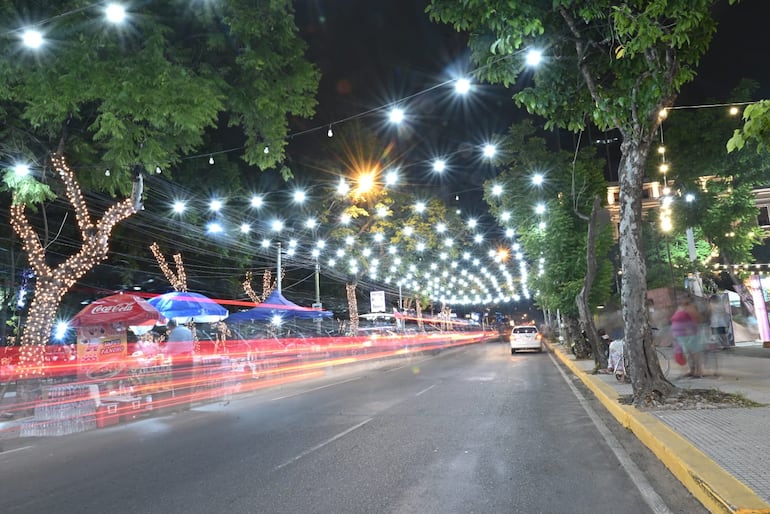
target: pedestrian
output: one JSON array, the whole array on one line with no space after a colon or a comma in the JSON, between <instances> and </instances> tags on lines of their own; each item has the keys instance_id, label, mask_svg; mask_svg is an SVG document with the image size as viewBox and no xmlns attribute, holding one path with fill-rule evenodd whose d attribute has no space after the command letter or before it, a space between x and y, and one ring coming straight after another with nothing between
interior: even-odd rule
<instances>
[{"instance_id":1,"label":"pedestrian","mask_svg":"<svg viewBox=\"0 0 770 514\"><path fill-rule=\"evenodd\" d=\"M709 319L711 339L714 344L716 349L725 349L729 346L728 337L728 328L730 321L730 317L718 295L712 295L709 302Z\"/></svg>"},{"instance_id":2,"label":"pedestrian","mask_svg":"<svg viewBox=\"0 0 770 514\"><path fill-rule=\"evenodd\" d=\"M173 383L172 390L178 406L187 410L191 405L195 379L195 374L193 358L194 338L191 330L184 326L179 326L176 321L172 319L167 322L167 335L165 347L165 353L172 357L173 375Z\"/></svg>"},{"instance_id":3,"label":"pedestrian","mask_svg":"<svg viewBox=\"0 0 770 514\"><path fill-rule=\"evenodd\" d=\"M165 349L165 354L175 357L188 358L192 356L194 346L193 335L190 329L183 325L179 326L175 320L169 320L167 324L167 333Z\"/></svg>"},{"instance_id":4,"label":"pedestrian","mask_svg":"<svg viewBox=\"0 0 770 514\"><path fill-rule=\"evenodd\" d=\"M701 317L699 311L688 295L680 299L679 305L671 319L671 330L676 342L681 348L687 358L687 363L690 370L684 376L694 378L701 378L703 375L703 347L700 332L700 326Z\"/></svg>"}]
</instances>

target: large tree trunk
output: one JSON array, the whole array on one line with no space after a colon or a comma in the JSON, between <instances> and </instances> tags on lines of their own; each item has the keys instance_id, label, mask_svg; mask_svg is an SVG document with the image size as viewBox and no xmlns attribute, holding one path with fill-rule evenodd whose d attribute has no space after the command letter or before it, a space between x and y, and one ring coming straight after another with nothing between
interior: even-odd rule
<instances>
[{"instance_id":1,"label":"large tree trunk","mask_svg":"<svg viewBox=\"0 0 770 514\"><path fill-rule=\"evenodd\" d=\"M346 283L346 293L348 302L349 318L350 319L349 330L350 334L354 336L357 335L359 324L359 316L356 293L356 283Z\"/></svg>"},{"instance_id":2,"label":"large tree trunk","mask_svg":"<svg viewBox=\"0 0 770 514\"><path fill-rule=\"evenodd\" d=\"M620 190L620 246L622 277L621 302L624 325L625 348L629 356L630 366L630 373L633 389L633 401L635 405L642 405L650 396L664 397L670 394L675 388L663 375L653 344L646 306L647 287L646 282L646 266L642 243L642 199L644 167L651 142L649 138L643 141L638 141L624 133L624 140L621 146L621 158L619 166Z\"/></svg>"},{"instance_id":3,"label":"large tree trunk","mask_svg":"<svg viewBox=\"0 0 770 514\"><path fill-rule=\"evenodd\" d=\"M577 359L587 359L589 347L585 344L580 325L579 320L571 316L563 316L563 326L566 331L566 339L568 347L572 349L572 351Z\"/></svg>"}]
</instances>

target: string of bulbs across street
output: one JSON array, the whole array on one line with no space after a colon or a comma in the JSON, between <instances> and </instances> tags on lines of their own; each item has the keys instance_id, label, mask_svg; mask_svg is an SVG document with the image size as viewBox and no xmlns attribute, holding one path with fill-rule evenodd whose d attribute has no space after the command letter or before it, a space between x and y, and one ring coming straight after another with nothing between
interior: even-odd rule
<instances>
[{"instance_id":1,"label":"string of bulbs across street","mask_svg":"<svg viewBox=\"0 0 770 514\"><path fill-rule=\"evenodd\" d=\"M427 248L416 244L417 252L425 252L428 268L424 269L403 259L397 246L388 244L382 262L375 256L365 271L370 279L388 284L405 285L434 299L458 304L513 302L528 297L526 260L515 240L511 221L503 216L499 219L509 247L482 247L485 239L483 234L472 232L476 228L474 219L466 220L472 237L467 241L449 237L443 239L445 248ZM245 221L226 220L220 215L227 201L223 198L211 199L207 211L219 216L198 233L220 238L229 236L228 244L246 251L253 250L253 239L239 242L235 234L243 239L254 234L262 237L258 244L266 251L274 247L281 233L300 234L304 237L321 234L330 230L318 222L318 216L309 216L302 226L287 226L285 221L276 216L266 217L259 227ZM375 250L365 246L372 244L384 247L393 235L380 232L371 234L372 241L327 241L319 237L306 241L298 237L286 239L285 254L303 262L311 262L326 258L325 267L330 270L346 268L342 275L360 273L363 264L355 259L346 259L350 247L364 244L361 254L366 257L374 256ZM334 136L333 127L354 119L375 114L386 114L389 123L400 124L409 120L407 104L413 98L450 85L458 95L465 95L473 91L473 83L466 77L451 79L385 105L289 135L289 139L325 129L329 138ZM17 31L22 45L38 51L47 44L43 28L52 18ZM104 6L104 17L108 23L117 25L125 23L130 14L117 2ZM188 156L184 159L208 158L209 165L215 165L215 156L243 150L239 147ZM539 50L527 50L524 58L528 66L538 66L543 56ZM496 148L493 143L487 142L480 145L481 154L488 159L495 158ZM448 157L433 160L432 168L435 173L443 173L449 164ZM298 189L291 192L291 201L299 205L306 201L308 193ZM182 216L189 204L175 199L172 210L176 216ZM249 201L249 207L258 211L264 204L264 197L255 194ZM385 187L394 187L398 179L394 169L385 174ZM450 259L447 248L460 248L461 259ZM77 10L60 14L57 18L100 6L95 3ZM18 163L15 170L20 174L30 173L30 166ZM509 268L509 264L518 264L518 287ZM491 191L496 197L505 193L499 185L490 184ZM337 193L344 195L349 184L342 178ZM545 205L539 204L533 209L541 218L545 213ZM418 215L424 208L424 202L416 202L412 208ZM435 228L437 235L443 235L447 228L438 223ZM471 288L471 293L458 291L458 285ZM505 59L525 54L524 50L516 54L500 57ZM545 272L542 260L538 263L539 273ZM270 152L270 144L265 142L264 153ZM336 222L344 225L350 221L339 218ZM410 228L406 226L401 230L408 237ZM501 285L494 276L498 273L502 277ZM695 106L712 107L725 104ZM161 174L162 170L156 166L156 173ZM388 213L377 213L385 218Z\"/></svg>"}]
</instances>

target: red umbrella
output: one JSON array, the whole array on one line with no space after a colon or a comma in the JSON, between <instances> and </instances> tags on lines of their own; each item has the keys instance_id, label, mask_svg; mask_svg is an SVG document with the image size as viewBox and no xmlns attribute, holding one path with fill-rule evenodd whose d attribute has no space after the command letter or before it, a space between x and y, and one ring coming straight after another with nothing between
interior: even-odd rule
<instances>
[{"instance_id":1,"label":"red umbrella","mask_svg":"<svg viewBox=\"0 0 770 514\"><path fill-rule=\"evenodd\" d=\"M117 294L94 301L78 313L69 323L70 327L101 325L120 322L125 326L136 326L150 324L159 321L165 324L165 318L148 302L140 297L128 294Z\"/></svg>"}]
</instances>

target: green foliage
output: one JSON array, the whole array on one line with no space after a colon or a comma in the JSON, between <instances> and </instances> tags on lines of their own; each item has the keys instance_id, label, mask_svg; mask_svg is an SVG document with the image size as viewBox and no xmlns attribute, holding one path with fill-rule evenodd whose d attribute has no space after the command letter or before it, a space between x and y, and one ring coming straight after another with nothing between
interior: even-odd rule
<instances>
[{"instance_id":1,"label":"green foliage","mask_svg":"<svg viewBox=\"0 0 770 514\"><path fill-rule=\"evenodd\" d=\"M729 152L743 149L747 143L754 143L757 152L766 152L770 151L770 100L762 100L753 104L749 105L744 109L743 116L744 124L742 128L734 130L732 137L727 142L726 147Z\"/></svg>"},{"instance_id":2,"label":"green foliage","mask_svg":"<svg viewBox=\"0 0 770 514\"><path fill-rule=\"evenodd\" d=\"M14 36L0 40L0 110L5 116L2 140L19 142L5 152L20 155L46 155L62 144L83 188L125 194L130 191L133 165L153 171L159 166L166 175L188 154L200 150L209 133L227 127L239 127L244 161L265 170L283 159L289 116L310 117L315 107L314 95L319 77L317 70L303 58L305 44L298 36L290 1L253 2L234 0L212 3L170 1L148 3L134 9L124 27L105 26L95 9L85 9L79 0L55 1L37 0L23 3L25 12L34 12L37 18L53 20L45 28L51 40L38 51L22 48ZM19 2L0 0L0 15L7 20L20 19ZM288 178L292 171L282 168Z\"/></svg>"},{"instance_id":3,"label":"green foliage","mask_svg":"<svg viewBox=\"0 0 770 514\"><path fill-rule=\"evenodd\" d=\"M55 199L56 195L48 185L39 182L30 176L18 176L13 169L6 171L3 176L3 180L0 186L0 191L13 191L13 196L12 200L14 204L27 205L34 205L42 201Z\"/></svg>"}]
</instances>

